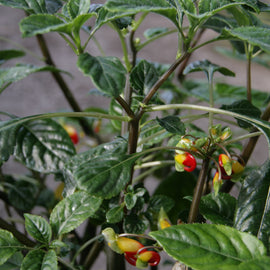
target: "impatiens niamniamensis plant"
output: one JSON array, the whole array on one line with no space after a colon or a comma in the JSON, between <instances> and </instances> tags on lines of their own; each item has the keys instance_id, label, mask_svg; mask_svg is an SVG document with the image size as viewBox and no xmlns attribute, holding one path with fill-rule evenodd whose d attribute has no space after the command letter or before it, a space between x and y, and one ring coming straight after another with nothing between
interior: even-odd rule
<instances>
[{"instance_id":1,"label":"impatiens niamniamensis plant","mask_svg":"<svg viewBox=\"0 0 270 270\"><path fill-rule=\"evenodd\" d=\"M11 111L1 111L0 134L0 197L4 206L0 220L0 269L94 269L96 260L108 269L125 270L128 263L136 268L169 269L180 267L198 270L225 269L241 270L269 269L270 210L269 206L270 166L269 159L258 165L254 149L260 136L264 136L268 145L261 151L270 152L269 93L260 92L252 80L252 66L254 62L269 69L270 37L269 2L261 0L184 0L109 0L105 1L73 0L38 1L0 0L0 6L12 14L14 8L23 10L25 15L18 25L23 38L35 37L40 51L40 65L23 62L21 57L34 55L29 49L1 35L0 42L8 49L0 50L0 94L30 78L32 73L47 72L48 78L54 80L63 94L71 109L25 116L16 115ZM53 32L63 39L63 46L69 46L71 55L76 58L76 66L89 82L90 95L98 95L104 102L83 108L76 98L66 79L67 72L57 66L57 54L45 40ZM155 45L164 38L173 37L177 39L174 61L159 62L153 57L144 57L144 48ZM247 69L237 69L232 65L227 66L217 65L214 58L205 59L200 50L219 41L226 42L226 48L216 48L222 57L244 62ZM106 24L121 44L121 55L114 56L98 38ZM241 86L232 85L225 79L245 72L246 84ZM7 173L5 164L12 164L13 159L25 168L21 174ZM162 16L171 26L163 25L163 20L153 28L145 29L153 18ZM102 252L106 257L106 263L97 259ZM200 80L190 76L194 71L201 75ZM165 253L170 257L169 263L163 259ZM111 44L110 36L105 36L106 43ZM53 182L54 190L48 183L48 179ZM164 46L159 55L168 49ZM19 103L24 104L23 95Z\"/></svg>"}]
</instances>

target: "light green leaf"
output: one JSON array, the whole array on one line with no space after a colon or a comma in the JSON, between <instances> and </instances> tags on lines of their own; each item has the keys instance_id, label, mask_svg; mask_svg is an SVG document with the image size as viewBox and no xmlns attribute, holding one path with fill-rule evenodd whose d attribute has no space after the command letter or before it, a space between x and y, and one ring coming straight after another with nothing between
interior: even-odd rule
<instances>
[{"instance_id":1,"label":"light green leaf","mask_svg":"<svg viewBox=\"0 0 270 270\"><path fill-rule=\"evenodd\" d=\"M45 251L41 250L31 250L26 256L23 261L22 265L21 270L57 270L57 258L56 254L54 250L50 250L46 253Z\"/></svg>"},{"instance_id":2,"label":"light green leaf","mask_svg":"<svg viewBox=\"0 0 270 270\"><path fill-rule=\"evenodd\" d=\"M65 130L56 122L50 119L45 119L28 122L24 124L18 129L16 134L10 133L16 137L16 145L14 155L24 164L28 167L34 170L45 173L53 172L55 173L61 171L65 161L75 154L75 150L74 146ZM2 140L2 133L0 133L0 143ZM8 132L4 132L4 135L7 136ZM5 136L3 140L5 142Z\"/></svg>"},{"instance_id":3,"label":"light green leaf","mask_svg":"<svg viewBox=\"0 0 270 270\"><path fill-rule=\"evenodd\" d=\"M141 60L135 67L132 71L130 75L130 82L132 86L135 90L138 90L140 94L147 94L151 88L157 81L159 78L158 72L153 64L148 62L145 60Z\"/></svg>"},{"instance_id":4,"label":"light green leaf","mask_svg":"<svg viewBox=\"0 0 270 270\"><path fill-rule=\"evenodd\" d=\"M185 126L183 122L181 121L179 117L171 115L172 116L167 116L161 119L157 118L158 123L169 132L173 134L184 135L185 133Z\"/></svg>"},{"instance_id":5,"label":"light green leaf","mask_svg":"<svg viewBox=\"0 0 270 270\"><path fill-rule=\"evenodd\" d=\"M69 2L67 4L67 8L69 15L72 19L76 18L78 15L87 14L90 8L90 0L69 0Z\"/></svg>"},{"instance_id":6,"label":"light green leaf","mask_svg":"<svg viewBox=\"0 0 270 270\"><path fill-rule=\"evenodd\" d=\"M19 270L21 266L23 259L24 258L21 252L17 252L12 256L2 265L0 265L0 270Z\"/></svg>"},{"instance_id":7,"label":"light green leaf","mask_svg":"<svg viewBox=\"0 0 270 270\"><path fill-rule=\"evenodd\" d=\"M247 26L245 27L241 27L230 29L225 28L223 32L223 36L227 39L229 38L234 39L236 38L240 40L245 41L251 44L251 45L258 46L264 51L269 53L270 51L270 30L269 28L257 27Z\"/></svg>"},{"instance_id":8,"label":"light green leaf","mask_svg":"<svg viewBox=\"0 0 270 270\"><path fill-rule=\"evenodd\" d=\"M270 163L268 160L264 165L256 170L251 171L244 181L239 194L235 216L235 228L242 231L251 233L256 236L265 243L265 245L269 247L269 241L270 233L269 229L270 225Z\"/></svg>"},{"instance_id":9,"label":"light green leaf","mask_svg":"<svg viewBox=\"0 0 270 270\"><path fill-rule=\"evenodd\" d=\"M22 244L8 231L0 229L0 265L4 264L9 258L19 250L22 248Z\"/></svg>"},{"instance_id":10,"label":"light green leaf","mask_svg":"<svg viewBox=\"0 0 270 270\"><path fill-rule=\"evenodd\" d=\"M65 33L70 35L72 31L72 23L65 23L65 22L54 15L44 14L34 14L21 20L20 24L19 24L23 37L30 37L39 34L44 34L50 32L60 32Z\"/></svg>"},{"instance_id":11,"label":"light green leaf","mask_svg":"<svg viewBox=\"0 0 270 270\"><path fill-rule=\"evenodd\" d=\"M269 270L270 261L270 257L263 256L257 259L256 259L241 263L237 269L238 270Z\"/></svg>"},{"instance_id":12,"label":"light green leaf","mask_svg":"<svg viewBox=\"0 0 270 270\"><path fill-rule=\"evenodd\" d=\"M141 12L153 12L158 13L167 17L173 21L175 22L176 20L176 10L165 0L128 0L130 1L122 0L109 0L105 5L105 6L109 11L114 12L121 12L127 14L125 15L130 15L135 14Z\"/></svg>"},{"instance_id":13,"label":"light green leaf","mask_svg":"<svg viewBox=\"0 0 270 270\"><path fill-rule=\"evenodd\" d=\"M233 228L224 225L204 224L184 224L182 225L173 226L159 231L151 232L150 236L157 240L157 241L171 257L179 261L196 270L234 269L242 263L247 262L253 259L258 259L267 254L263 244L254 236L247 233L240 232Z\"/></svg>"},{"instance_id":14,"label":"light green leaf","mask_svg":"<svg viewBox=\"0 0 270 270\"><path fill-rule=\"evenodd\" d=\"M102 199L90 195L86 192L82 191L79 191L65 198L56 205L52 212L50 216L50 222L53 232L58 236L71 231L77 227L85 220L96 212L101 204Z\"/></svg>"},{"instance_id":15,"label":"light green leaf","mask_svg":"<svg viewBox=\"0 0 270 270\"><path fill-rule=\"evenodd\" d=\"M20 65L14 67L6 68L0 68L0 93L10 84L14 82L16 82L24 78L33 73L40 72L48 71L53 72L58 72L62 71L54 67L49 66L39 67L31 65L24 64L20 64Z\"/></svg>"},{"instance_id":16,"label":"light green leaf","mask_svg":"<svg viewBox=\"0 0 270 270\"><path fill-rule=\"evenodd\" d=\"M113 97L118 97L123 91L125 87L126 77L126 70L119 59L115 57L99 57L101 56L94 57L87 53L79 55L77 65L78 67L85 75L90 77L97 88Z\"/></svg>"},{"instance_id":17,"label":"light green leaf","mask_svg":"<svg viewBox=\"0 0 270 270\"><path fill-rule=\"evenodd\" d=\"M52 235L51 227L50 226L46 220L42 217L35 215L28 214L24 214L25 220L25 226L26 230L33 238L42 243L48 244L50 242Z\"/></svg>"},{"instance_id":18,"label":"light green leaf","mask_svg":"<svg viewBox=\"0 0 270 270\"><path fill-rule=\"evenodd\" d=\"M150 39L157 36L161 34L167 33L169 30L168 28L164 27L157 27L155 28L151 28L147 29L144 33L144 36L148 39Z\"/></svg>"},{"instance_id":19,"label":"light green leaf","mask_svg":"<svg viewBox=\"0 0 270 270\"><path fill-rule=\"evenodd\" d=\"M200 214L202 214L204 218L210 221L215 224L219 224L228 225L232 226L233 224L234 214L236 206L236 199L230 195L225 193L218 193L216 197L214 193L211 193L207 195L202 197L200 204Z\"/></svg>"},{"instance_id":20,"label":"light green leaf","mask_svg":"<svg viewBox=\"0 0 270 270\"><path fill-rule=\"evenodd\" d=\"M22 9L30 13L50 13L52 14L58 11L58 10L62 5L61 1L59 0L26 0L28 1L22 0L0 0L0 4L14 8L17 8Z\"/></svg>"}]
</instances>

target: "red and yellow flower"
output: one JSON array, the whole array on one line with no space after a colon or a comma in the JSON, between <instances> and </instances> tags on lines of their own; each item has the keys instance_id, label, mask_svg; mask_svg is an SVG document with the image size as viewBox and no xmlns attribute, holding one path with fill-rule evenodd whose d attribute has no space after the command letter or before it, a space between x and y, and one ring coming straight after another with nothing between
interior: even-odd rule
<instances>
[{"instance_id":1,"label":"red and yellow flower","mask_svg":"<svg viewBox=\"0 0 270 270\"><path fill-rule=\"evenodd\" d=\"M77 130L71 125L66 124L63 126L66 131L68 134L73 143L73 144L77 144L79 141L79 136Z\"/></svg>"},{"instance_id":2,"label":"red and yellow flower","mask_svg":"<svg viewBox=\"0 0 270 270\"><path fill-rule=\"evenodd\" d=\"M175 166L176 170L181 172L182 171L192 172L196 168L197 164L196 160L193 155L187 152L186 152L179 154L175 155Z\"/></svg>"}]
</instances>

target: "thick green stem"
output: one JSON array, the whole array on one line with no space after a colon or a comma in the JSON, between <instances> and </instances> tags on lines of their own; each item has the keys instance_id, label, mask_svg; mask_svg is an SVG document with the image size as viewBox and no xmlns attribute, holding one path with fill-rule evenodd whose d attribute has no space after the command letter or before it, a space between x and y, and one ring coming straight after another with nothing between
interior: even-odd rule
<instances>
[{"instance_id":1,"label":"thick green stem","mask_svg":"<svg viewBox=\"0 0 270 270\"><path fill-rule=\"evenodd\" d=\"M199 206L202 195L205 182L208 172L209 165L210 159L211 158L207 157L203 160L202 166L198 179L197 184L195 188L192 202L190 210L188 219L188 223L192 223L196 222L199 210Z\"/></svg>"},{"instance_id":2,"label":"thick green stem","mask_svg":"<svg viewBox=\"0 0 270 270\"><path fill-rule=\"evenodd\" d=\"M82 112L82 110L76 100L68 86L62 76L59 72L52 72L51 74L59 86L66 99L70 105L72 109L76 112ZM50 54L48 47L44 38L42 35L37 35L37 40L43 55L47 64L55 67L55 64ZM88 123L85 119L81 118L82 119L79 119L80 124L87 135L91 135L96 137L96 135Z\"/></svg>"}]
</instances>

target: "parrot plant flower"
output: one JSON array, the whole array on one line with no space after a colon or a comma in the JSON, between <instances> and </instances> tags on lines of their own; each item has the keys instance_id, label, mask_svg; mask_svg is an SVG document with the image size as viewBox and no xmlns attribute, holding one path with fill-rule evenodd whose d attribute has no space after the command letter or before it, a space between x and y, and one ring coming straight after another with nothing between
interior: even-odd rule
<instances>
[{"instance_id":1,"label":"parrot plant flower","mask_svg":"<svg viewBox=\"0 0 270 270\"><path fill-rule=\"evenodd\" d=\"M73 144L77 144L79 141L79 136L77 131L73 126L66 124L63 126L66 131L68 134L73 143Z\"/></svg>"},{"instance_id":2,"label":"parrot plant flower","mask_svg":"<svg viewBox=\"0 0 270 270\"><path fill-rule=\"evenodd\" d=\"M177 154L175 157L175 166L176 170L181 172L182 171L192 172L196 167L197 165L195 157L191 154L187 152L186 152L182 154Z\"/></svg>"},{"instance_id":3,"label":"parrot plant flower","mask_svg":"<svg viewBox=\"0 0 270 270\"><path fill-rule=\"evenodd\" d=\"M120 254L124 254L126 261L132 265L138 268L142 269L148 267L148 265L153 266L157 266L160 261L160 256L158 252L152 250L148 250L149 247L145 247L143 244L136 240L116 234L112 228L107 228L102 231L102 233L108 243L109 247L114 251Z\"/></svg>"}]
</instances>

